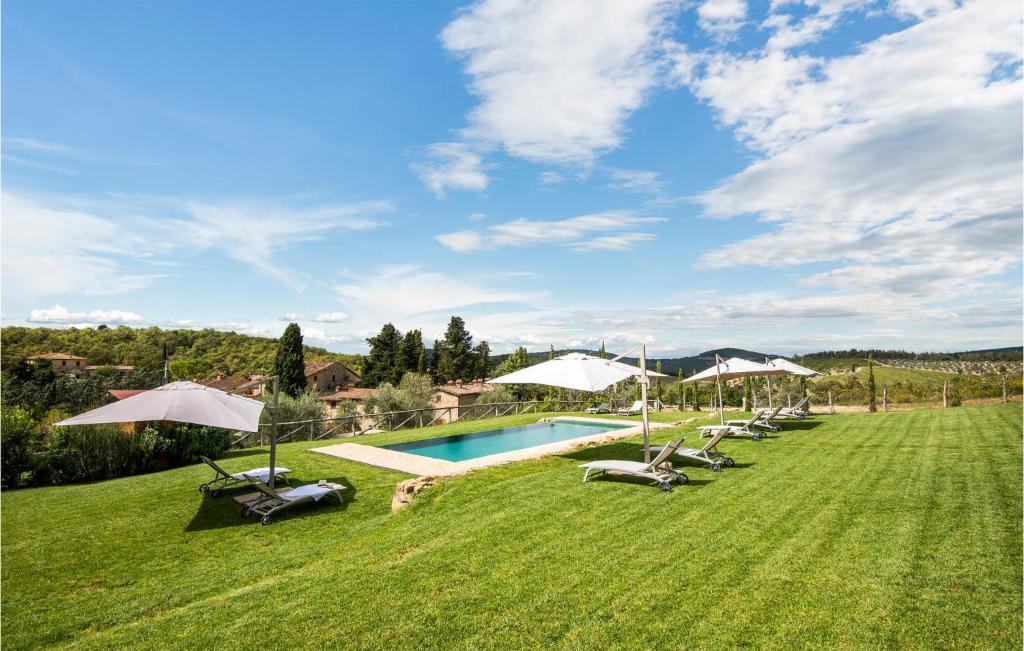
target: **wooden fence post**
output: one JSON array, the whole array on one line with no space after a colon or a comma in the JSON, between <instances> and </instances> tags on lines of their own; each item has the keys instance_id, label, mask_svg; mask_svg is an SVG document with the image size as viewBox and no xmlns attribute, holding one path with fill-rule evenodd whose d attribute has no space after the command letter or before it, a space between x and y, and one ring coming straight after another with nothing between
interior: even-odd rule
<instances>
[{"instance_id":1,"label":"wooden fence post","mask_svg":"<svg viewBox=\"0 0 1024 651\"><path fill-rule=\"evenodd\" d=\"M787 406L788 408L792 408L791 395L787 387Z\"/></svg>"},{"instance_id":2,"label":"wooden fence post","mask_svg":"<svg viewBox=\"0 0 1024 651\"><path fill-rule=\"evenodd\" d=\"M883 386L882 401L883 412L887 412L887 388Z\"/></svg>"},{"instance_id":3,"label":"wooden fence post","mask_svg":"<svg viewBox=\"0 0 1024 651\"><path fill-rule=\"evenodd\" d=\"M1004 374L1002 378L1002 402L1007 404L1008 400L1008 392L1007 375Z\"/></svg>"},{"instance_id":4,"label":"wooden fence post","mask_svg":"<svg viewBox=\"0 0 1024 651\"><path fill-rule=\"evenodd\" d=\"M833 403L833 399L832 392L830 389L828 392L828 403L830 415L835 413Z\"/></svg>"},{"instance_id":5,"label":"wooden fence post","mask_svg":"<svg viewBox=\"0 0 1024 651\"><path fill-rule=\"evenodd\" d=\"M948 381L944 380L942 394L943 408L948 408L948 398L947 393L948 385Z\"/></svg>"}]
</instances>

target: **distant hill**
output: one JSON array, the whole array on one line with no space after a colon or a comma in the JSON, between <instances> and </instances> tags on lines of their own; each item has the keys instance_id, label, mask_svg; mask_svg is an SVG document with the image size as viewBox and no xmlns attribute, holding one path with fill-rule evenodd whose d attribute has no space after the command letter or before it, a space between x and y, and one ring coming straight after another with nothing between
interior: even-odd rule
<instances>
[{"instance_id":1,"label":"distant hill","mask_svg":"<svg viewBox=\"0 0 1024 651\"><path fill-rule=\"evenodd\" d=\"M76 328L61 329L9 326L0 329L0 342L2 346L2 368L7 371L18 361L32 355L53 352L63 352L87 357L90 364L105 365L120 364L155 373L162 370L164 347L169 357L171 374L173 379L187 379L207 377L216 373L268 373L272 369L277 343L275 339L207 329L201 330L120 327ZM363 356L333 353L318 347L304 346L305 361L338 361L349 365L357 372L361 370Z\"/></svg>"}]
</instances>

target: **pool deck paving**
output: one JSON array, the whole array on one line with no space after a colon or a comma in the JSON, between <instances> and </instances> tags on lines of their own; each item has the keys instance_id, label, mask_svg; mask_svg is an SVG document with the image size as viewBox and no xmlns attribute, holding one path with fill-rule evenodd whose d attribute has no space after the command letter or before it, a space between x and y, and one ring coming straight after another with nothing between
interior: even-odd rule
<instances>
[{"instance_id":1,"label":"pool deck paving","mask_svg":"<svg viewBox=\"0 0 1024 651\"><path fill-rule=\"evenodd\" d=\"M442 477L460 475L486 467L537 458L552 454L567 452L586 445L606 443L620 439L632 437L642 433L642 425L634 421L569 417L554 417L542 421L585 421L620 425L627 424L632 427L613 430L593 435L575 438L457 462L431 458L384 448L354 443L344 443L309 449L310 451L418 476ZM671 427L671 424L650 422L651 431Z\"/></svg>"}]
</instances>

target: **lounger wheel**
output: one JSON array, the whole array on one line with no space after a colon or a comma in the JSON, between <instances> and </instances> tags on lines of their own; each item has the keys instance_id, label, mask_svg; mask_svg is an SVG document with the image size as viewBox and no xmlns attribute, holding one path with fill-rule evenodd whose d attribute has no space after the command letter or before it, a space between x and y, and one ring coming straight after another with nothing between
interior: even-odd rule
<instances>
[{"instance_id":1,"label":"lounger wheel","mask_svg":"<svg viewBox=\"0 0 1024 651\"><path fill-rule=\"evenodd\" d=\"M222 495L222 490L220 489L215 489L210 493L212 497L216 498Z\"/></svg>"},{"instance_id":2,"label":"lounger wheel","mask_svg":"<svg viewBox=\"0 0 1024 651\"><path fill-rule=\"evenodd\" d=\"M662 491L667 492L671 492L674 488L668 483L661 483L659 486Z\"/></svg>"},{"instance_id":3,"label":"lounger wheel","mask_svg":"<svg viewBox=\"0 0 1024 651\"><path fill-rule=\"evenodd\" d=\"M752 441L757 441L761 440L761 435L756 433L755 433L750 436Z\"/></svg>"},{"instance_id":4,"label":"lounger wheel","mask_svg":"<svg viewBox=\"0 0 1024 651\"><path fill-rule=\"evenodd\" d=\"M269 525L272 521L271 515L267 514L269 515L264 515L261 520L261 524L264 525Z\"/></svg>"},{"instance_id":5,"label":"lounger wheel","mask_svg":"<svg viewBox=\"0 0 1024 651\"><path fill-rule=\"evenodd\" d=\"M248 517L251 513L250 509L246 506L241 509L241 515L244 519L244 517Z\"/></svg>"},{"instance_id":6,"label":"lounger wheel","mask_svg":"<svg viewBox=\"0 0 1024 651\"><path fill-rule=\"evenodd\" d=\"M720 472L722 468L720 464L718 463L712 463L710 466L710 470L713 472Z\"/></svg>"},{"instance_id":7,"label":"lounger wheel","mask_svg":"<svg viewBox=\"0 0 1024 651\"><path fill-rule=\"evenodd\" d=\"M204 493L208 491L209 489L209 485L204 483L199 486L199 491L200 493Z\"/></svg>"},{"instance_id":8,"label":"lounger wheel","mask_svg":"<svg viewBox=\"0 0 1024 651\"><path fill-rule=\"evenodd\" d=\"M727 457L723 460L723 464L727 467L732 467L736 464L735 463L733 459L729 457Z\"/></svg>"},{"instance_id":9,"label":"lounger wheel","mask_svg":"<svg viewBox=\"0 0 1024 651\"><path fill-rule=\"evenodd\" d=\"M680 484L684 484L688 483L689 480L687 475L683 473L679 473L678 478L677 478Z\"/></svg>"}]
</instances>

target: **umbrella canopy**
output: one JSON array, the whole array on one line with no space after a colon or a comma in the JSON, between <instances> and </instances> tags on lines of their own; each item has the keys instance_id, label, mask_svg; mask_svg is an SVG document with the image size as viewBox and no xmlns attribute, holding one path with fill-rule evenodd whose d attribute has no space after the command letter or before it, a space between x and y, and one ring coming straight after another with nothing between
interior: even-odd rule
<instances>
[{"instance_id":1,"label":"umbrella canopy","mask_svg":"<svg viewBox=\"0 0 1024 651\"><path fill-rule=\"evenodd\" d=\"M821 373L794 363L784 358L777 358L769 362L772 366L786 370L789 374L807 377L821 375Z\"/></svg>"},{"instance_id":2,"label":"umbrella canopy","mask_svg":"<svg viewBox=\"0 0 1024 651\"><path fill-rule=\"evenodd\" d=\"M57 425L84 425L163 420L188 423L228 429L254 432L258 430L260 415L264 407L264 402L229 394L219 390L191 382L179 381L170 383L57 423Z\"/></svg>"},{"instance_id":3,"label":"umbrella canopy","mask_svg":"<svg viewBox=\"0 0 1024 651\"><path fill-rule=\"evenodd\" d=\"M727 380L751 376L788 375L789 371L772 366L734 357L718 363L702 372L683 380L684 383L688 383L706 381Z\"/></svg>"},{"instance_id":4,"label":"umbrella canopy","mask_svg":"<svg viewBox=\"0 0 1024 651\"><path fill-rule=\"evenodd\" d=\"M599 391L630 377L638 377L642 375L641 369L622 363L580 353L570 353L491 380L490 383L503 384L539 384L592 392ZM648 376L668 377L663 374L647 371Z\"/></svg>"}]
</instances>

